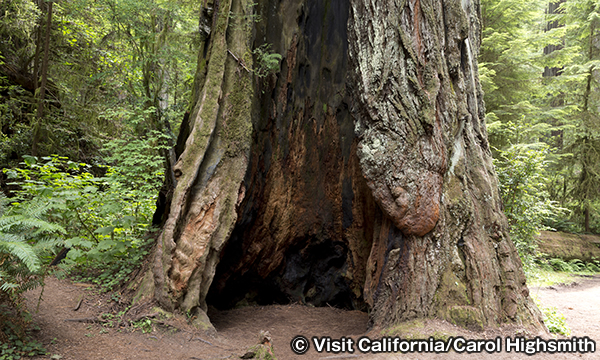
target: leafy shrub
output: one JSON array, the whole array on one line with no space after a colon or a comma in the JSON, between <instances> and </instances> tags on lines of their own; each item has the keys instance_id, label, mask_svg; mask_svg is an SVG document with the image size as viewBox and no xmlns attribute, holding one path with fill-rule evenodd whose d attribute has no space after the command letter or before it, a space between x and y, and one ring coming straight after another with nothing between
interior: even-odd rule
<instances>
[{"instance_id":1,"label":"leafy shrub","mask_svg":"<svg viewBox=\"0 0 600 360\"><path fill-rule=\"evenodd\" d=\"M565 316L561 313L554 307L549 307L543 306L537 297L533 297L536 304L542 313L544 318L544 322L549 331L552 333L563 334L561 335L570 336L571 330L567 324Z\"/></svg>"},{"instance_id":2,"label":"leafy shrub","mask_svg":"<svg viewBox=\"0 0 600 360\"><path fill-rule=\"evenodd\" d=\"M48 262L53 258L60 248L70 249L62 267L73 275L83 280L95 282L108 290L124 281L140 263L147 253L150 240L147 236L154 211L155 199L163 177L163 163L160 151L166 149L167 138L156 133L146 139L127 142L115 140L105 145L110 154L107 158L114 166L103 165L94 167L87 164L74 162L56 155L39 159L26 155L21 167L3 170L17 189L10 203L0 194L0 341L5 343L0 349L0 359L17 359L22 356L42 354L46 351L28 339L25 332L30 320L22 299L22 293L43 284Z\"/></svg>"},{"instance_id":3,"label":"leafy shrub","mask_svg":"<svg viewBox=\"0 0 600 360\"><path fill-rule=\"evenodd\" d=\"M547 146L542 144L527 146L513 146L506 150L497 150L498 158L493 160L499 179L499 187L504 206L504 210L509 222L511 236L524 263L531 265L536 255L537 247L537 237L540 229L544 228L543 223L546 219L558 218L565 213L566 209L560 208L556 202L550 200L545 188L544 179L544 173L547 165L546 156Z\"/></svg>"},{"instance_id":4,"label":"leafy shrub","mask_svg":"<svg viewBox=\"0 0 600 360\"><path fill-rule=\"evenodd\" d=\"M12 184L21 186L15 200L23 205L42 201L55 209L47 218L49 222L66 230L62 240L65 247L70 249L62 267L81 280L94 282L102 286L107 291L124 281L140 263L147 253L150 240L147 236L155 207L155 202L164 172L162 159L155 149L165 148L165 139L159 135L143 140L134 140L128 143L116 140L106 145L112 155L107 157L115 166L102 165L94 168L87 164L74 162L56 155L42 158L26 157L22 167L7 171L8 177L19 181ZM93 175L104 172L102 176Z\"/></svg>"},{"instance_id":5,"label":"leafy shrub","mask_svg":"<svg viewBox=\"0 0 600 360\"><path fill-rule=\"evenodd\" d=\"M581 225L574 222L568 219L562 218L546 218L543 223L545 227L553 229L559 231L569 233L582 233L583 231Z\"/></svg>"}]
</instances>

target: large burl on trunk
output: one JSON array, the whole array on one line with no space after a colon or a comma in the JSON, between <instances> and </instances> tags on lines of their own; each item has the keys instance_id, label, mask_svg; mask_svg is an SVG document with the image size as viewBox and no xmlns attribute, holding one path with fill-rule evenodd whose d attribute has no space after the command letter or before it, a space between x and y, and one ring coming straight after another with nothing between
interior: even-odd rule
<instances>
[{"instance_id":1,"label":"large burl on trunk","mask_svg":"<svg viewBox=\"0 0 600 360\"><path fill-rule=\"evenodd\" d=\"M279 303L292 301L370 310L373 326L385 326L414 318L439 317L467 327L495 326L506 322L541 328L540 314L529 297L522 266L507 231L507 222L503 215L484 122L484 109L476 62L481 32L479 2L466 0L429 0L385 1L309 0L267 1L223 0L206 2L200 24L206 38L201 47L194 91L194 106L182 125L174 168L176 185L161 207L165 225L156 246L153 271L148 272L139 294L153 296L165 309L195 313L202 324L211 327L206 314L208 304L225 308L241 303ZM262 78L256 75L264 56L251 51L265 44L283 56L279 69Z\"/></svg>"}]
</instances>

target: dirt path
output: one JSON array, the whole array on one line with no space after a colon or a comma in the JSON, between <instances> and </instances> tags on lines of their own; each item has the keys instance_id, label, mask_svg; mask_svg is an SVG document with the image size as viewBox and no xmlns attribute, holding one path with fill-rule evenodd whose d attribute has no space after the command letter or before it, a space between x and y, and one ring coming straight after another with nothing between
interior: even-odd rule
<instances>
[{"instance_id":1,"label":"dirt path","mask_svg":"<svg viewBox=\"0 0 600 360\"><path fill-rule=\"evenodd\" d=\"M555 286L543 289L535 288L530 290L531 296L537 296L544 306L549 306L556 307L558 311L565 315L566 321L572 331L571 336L575 336L580 337L587 336L597 341L600 347L600 276L597 275L590 278L579 278L574 286ZM600 348L597 357L600 360Z\"/></svg>"},{"instance_id":2,"label":"dirt path","mask_svg":"<svg viewBox=\"0 0 600 360\"><path fill-rule=\"evenodd\" d=\"M276 354L280 359L291 359L295 357L289 346L290 341L295 335L302 334L337 337L363 334L367 327L367 314L357 311L350 312L332 308L314 308L297 305L259 307L250 307L223 312L213 312L210 317L218 332L218 336L210 337L191 328L182 320L172 320L168 324L182 330L176 331L155 326L156 331L144 334L141 330L130 332L131 328L119 330L95 324L68 321L64 319L80 319L96 317L100 314L110 312L111 302L109 298L98 296L84 287L66 280L48 278L38 313L34 313L34 320L42 329L34 335L48 349L48 355L37 359L46 359L55 354L62 356L62 360L183 359L237 359L250 347L256 343L261 330L269 331L272 336ZM30 309L35 309L40 290L26 294ZM83 299L80 310L74 310L82 295ZM312 358L310 354L296 358L308 360Z\"/></svg>"},{"instance_id":3,"label":"dirt path","mask_svg":"<svg viewBox=\"0 0 600 360\"><path fill-rule=\"evenodd\" d=\"M255 344L261 330L268 330L272 336L276 354L279 360L295 359L300 360L331 359L390 359L414 360L445 359L496 359L500 360L531 359L528 355L511 353L445 354L392 354L376 355L358 353L316 353L313 345L307 354L300 356L293 353L290 348L290 340L297 335L303 335L310 339L314 336L329 336L335 340L345 336L356 341L367 332L367 314L356 311L349 312L331 308L315 308L297 305L254 307L211 313L211 318L219 334L211 337L190 328L183 319L173 319L166 322L166 326L154 325L154 331L145 334L139 329L133 332L131 327L117 329L95 324L68 321L64 319L94 318L103 313L114 312L115 304L108 296L101 296L79 284L74 284L69 281L49 278L44 293L44 299L33 319L41 329L34 335L48 349L48 355L36 359L48 359L53 355L58 355L64 360L189 359L237 359L251 346ZM577 286L564 286L547 289L532 289L532 294L540 299L545 306L555 306L561 312L565 314L573 336L587 336L600 342L600 277L581 280ZM497 336L515 336L514 332L509 329L472 333L442 322L425 322L425 332L476 339L493 339ZM542 354L532 357L536 359L568 360L573 359L600 359L600 351L595 354ZM27 294L30 309L35 309L39 290ZM74 311L80 300L80 309Z\"/></svg>"}]
</instances>

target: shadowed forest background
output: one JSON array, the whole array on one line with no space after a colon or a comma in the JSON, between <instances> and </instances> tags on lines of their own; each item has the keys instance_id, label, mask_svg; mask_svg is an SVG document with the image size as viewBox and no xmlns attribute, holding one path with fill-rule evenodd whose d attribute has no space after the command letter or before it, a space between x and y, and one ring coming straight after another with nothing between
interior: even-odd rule
<instances>
[{"instance_id":1,"label":"shadowed forest background","mask_svg":"<svg viewBox=\"0 0 600 360\"><path fill-rule=\"evenodd\" d=\"M190 132L189 118L199 97L211 38L219 29L211 26L217 17L213 1L72 0L59 1L1 0L0 5L0 168L0 301L1 339L13 342L26 339L22 294L42 284L52 262L61 263L51 271L57 275L95 283L105 292L117 294L117 288L139 275L144 260L150 254L159 229L165 224L165 209L181 174L172 168L185 149L185 141ZM506 0L481 0L481 31L478 72L484 96L487 131L509 231L530 281L548 278L554 272L600 273L600 260L592 256L555 257L538 250L538 236L542 230L581 234L600 234L600 2L589 0L540 1ZM238 72L249 75L256 89L273 93L283 68L292 67L290 57L260 34L246 52L227 51L239 66ZM264 4L250 2L243 18L232 9L228 16L231 27L266 23ZM232 157L245 145L235 142L248 128L224 127L223 134L234 143L222 155ZM211 301L232 307L248 299L215 290ZM310 250L334 255L318 261L335 262L346 255L335 244ZM368 305L351 301L347 297L333 304L338 307L365 310ZM259 301L286 301L284 292L268 299L255 298ZM302 301L319 303L318 296L302 294ZM551 331L567 333L564 323L558 322ZM223 279L234 276L219 268L216 273ZM324 114L331 114L331 104L321 103ZM256 133L267 132L266 126L256 125ZM232 101L245 102L243 91ZM336 72L325 74L335 81Z\"/></svg>"}]
</instances>

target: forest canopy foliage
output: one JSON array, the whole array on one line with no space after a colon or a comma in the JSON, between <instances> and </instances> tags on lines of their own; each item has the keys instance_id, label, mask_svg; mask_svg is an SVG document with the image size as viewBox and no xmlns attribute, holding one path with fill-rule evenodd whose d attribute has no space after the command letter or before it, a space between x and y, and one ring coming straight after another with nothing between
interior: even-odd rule
<instances>
[{"instance_id":1,"label":"forest canopy foliage","mask_svg":"<svg viewBox=\"0 0 600 360\"><path fill-rule=\"evenodd\" d=\"M509 0L482 0L482 7L484 27L480 59L480 71L486 102L488 130L501 184L501 190L513 237L523 258L530 258L535 255L535 236L538 230L545 227L574 232L600 232L599 205L600 169L599 112L600 100L598 96L600 33L600 2L588 0L531 1Z\"/></svg>"},{"instance_id":2,"label":"forest canopy foliage","mask_svg":"<svg viewBox=\"0 0 600 360\"><path fill-rule=\"evenodd\" d=\"M55 2L50 13L47 1L18 0L0 2L0 98L0 126L2 130L0 141L0 164L5 167L13 166L21 160L23 155L35 155L46 156L54 153L91 163L104 161L98 151L105 140L130 136L141 137L154 130L171 135L171 129L175 130L187 109L201 33L196 25L199 5L194 2L176 1L75 0ZM50 30L47 44L44 44L48 21ZM39 126L39 138L34 139L36 126ZM41 119L38 110L41 106L45 110ZM45 89L41 87L43 78L47 78ZM31 154L34 147L39 147L38 154Z\"/></svg>"}]
</instances>

